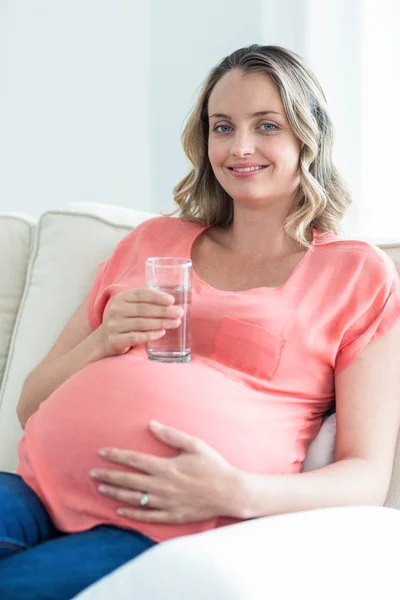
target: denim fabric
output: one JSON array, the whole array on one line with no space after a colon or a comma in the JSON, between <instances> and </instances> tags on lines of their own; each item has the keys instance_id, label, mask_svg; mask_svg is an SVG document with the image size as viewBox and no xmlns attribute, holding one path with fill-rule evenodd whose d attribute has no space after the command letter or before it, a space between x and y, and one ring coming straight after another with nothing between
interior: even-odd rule
<instances>
[{"instance_id":1,"label":"denim fabric","mask_svg":"<svg viewBox=\"0 0 400 600\"><path fill-rule=\"evenodd\" d=\"M99 526L84 532L68 534L58 531L52 523L40 499L18 475L0 472L0 600L68 600L85 588L123 564L134 558L156 543L140 533L111 526Z\"/></svg>"}]
</instances>

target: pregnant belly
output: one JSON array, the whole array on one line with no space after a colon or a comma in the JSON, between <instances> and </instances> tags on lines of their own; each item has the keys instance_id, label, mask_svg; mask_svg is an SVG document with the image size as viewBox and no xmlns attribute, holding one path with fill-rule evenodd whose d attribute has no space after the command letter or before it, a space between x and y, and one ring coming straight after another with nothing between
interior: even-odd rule
<instances>
[{"instance_id":1,"label":"pregnant belly","mask_svg":"<svg viewBox=\"0 0 400 600\"><path fill-rule=\"evenodd\" d=\"M237 466L248 467L256 461L256 455L266 447L266 429L271 430L271 418L279 427L279 415L273 414L277 407L273 398L268 399L265 393L253 390L197 359L185 364L173 363L157 363L139 355L128 354L123 356L105 359L88 366L73 376L54 392L27 424L26 437L35 437L35 442L50 462L53 456L62 454L64 462L67 455L78 462L92 460L102 446L128 448L163 456L174 456L176 452L156 439L149 431L149 421L154 418L167 425L175 427L206 441Z\"/></svg>"},{"instance_id":2,"label":"pregnant belly","mask_svg":"<svg viewBox=\"0 0 400 600\"><path fill-rule=\"evenodd\" d=\"M274 399L268 399L264 393L250 389L197 359L185 364L173 363L157 363L132 353L123 356L109 358L90 365L73 376L55 391L28 422L24 438L20 446L20 465L18 471L43 498L47 495L57 504L79 503L83 513L89 514L100 499L88 472L95 467L111 467L97 455L101 447L116 447L130 449L165 457L177 455L177 451L161 443L149 432L149 421L154 418L167 425L175 427L204 440L224 456L232 465L251 472L278 473L286 470L293 454L293 443L296 439L295 420L289 428ZM118 465L118 470L125 470Z\"/></svg>"}]
</instances>

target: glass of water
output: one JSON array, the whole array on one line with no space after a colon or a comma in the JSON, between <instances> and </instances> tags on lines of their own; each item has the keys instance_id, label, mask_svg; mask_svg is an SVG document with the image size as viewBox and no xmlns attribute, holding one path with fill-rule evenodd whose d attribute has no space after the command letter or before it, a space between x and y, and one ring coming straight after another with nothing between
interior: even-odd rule
<instances>
[{"instance_id":1,"label":"glass of water","mask_svg":"<svg viewBox=\"0 0 400 600\"><path fill-rule=\"evenodd\" d=\"M149 359L162 362L189 362L191 357L191 325L192 291L192 260L184 258L154 257L146 260L146 287L168 293L175 298L174 306L179 306L183 308L184 312L179 328L167 329L165 335L159 339L148 343L147 350Z\"/></svg>"}]
</instances>

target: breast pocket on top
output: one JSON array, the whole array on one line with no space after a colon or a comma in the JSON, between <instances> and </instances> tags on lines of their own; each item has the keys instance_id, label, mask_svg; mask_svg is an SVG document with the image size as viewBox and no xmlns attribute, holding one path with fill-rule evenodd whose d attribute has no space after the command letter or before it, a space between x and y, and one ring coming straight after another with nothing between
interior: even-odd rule
<instances>
[{"instance_id":1,"label":"breast pocket on top","mask_svg":"<svg viewBox=\"0 0 400 600\"><path fill-rule=\"evenodd\" d=\"M210 358L211 361L225 366L239 371L257 379L269 380L273 377L278 367L283 349L286 343L286 339L259 326L251 323L228 317L224 317L215 338Z\"/></svg>"}]
</instances>

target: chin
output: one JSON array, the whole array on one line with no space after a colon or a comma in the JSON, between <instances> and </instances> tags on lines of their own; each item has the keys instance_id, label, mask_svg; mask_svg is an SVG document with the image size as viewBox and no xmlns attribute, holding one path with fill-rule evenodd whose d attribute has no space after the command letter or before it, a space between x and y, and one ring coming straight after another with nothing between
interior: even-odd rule
<instances>
[{"instance_id":1,"label":"chin","mask_svg":"<svg viewBox=\"0 0 400 600\"><path fill-rule=\"evenodd\" d=\"M268 199L269 195L264 188L261 194L255 191L247 190L239 190L241 191L235 190L227 191L233 200L245 204L252 204L257 205L264 204Z\"/></svg>"}]
</instances>

